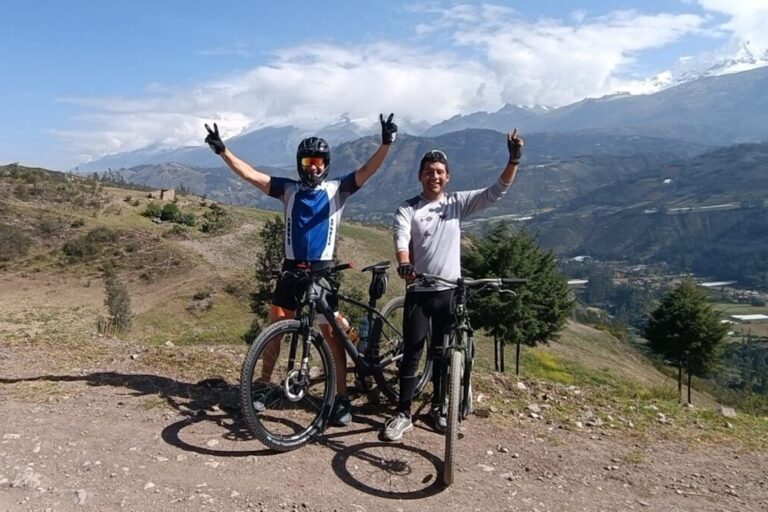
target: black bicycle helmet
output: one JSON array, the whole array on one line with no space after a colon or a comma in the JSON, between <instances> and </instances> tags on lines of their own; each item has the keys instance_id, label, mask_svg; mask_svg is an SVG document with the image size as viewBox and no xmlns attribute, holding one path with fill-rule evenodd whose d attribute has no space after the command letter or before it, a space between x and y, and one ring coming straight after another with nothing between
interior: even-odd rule
<instances>
[{"instance_id":1,"label":"black bicycle helmet","mask_svg":"<svg viewBox=\"0 0 768 512\"><path fill-rule=\"evenodd\" d=\"M312 187L318 186L325 178L328 174L331 160L329 145L324 139L317 137L311 137L303 139L297 148L297 168L302 183ZM316 175L305 171L301 163L302 158L307 157L314 157L323 157L325 163L324 172L320 175Z\"/></svg>"}]
</instances>

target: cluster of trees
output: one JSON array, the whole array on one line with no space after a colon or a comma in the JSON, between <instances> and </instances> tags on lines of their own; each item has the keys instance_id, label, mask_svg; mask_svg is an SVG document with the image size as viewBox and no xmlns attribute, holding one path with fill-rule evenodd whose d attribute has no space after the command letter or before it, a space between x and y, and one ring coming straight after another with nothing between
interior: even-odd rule
<instances>
[{"instance_id":1,"label":"cluster of trees","mask_svg":"<svg viewBox=\"0 0 768 512\"><path fill-rule=\"evenodd\" d=\"M161 221L174 223L179 225L192 227L198 225L198 219L194 213L190 212L184 212L179 208L175 202L171 202L163 204L153 201L148 204L142 213L143 216L151 218L160 219ZM219 234L227 232L231 227L233 223L232 217L224 207L215 203L211 203L207 205L208 209L203 214L199 226L200 231L209 234Z\"/></svg>"},{"instance_id":2,"label":"cluster of trees","mask_svg":"<svg viewBox=\"0 0 768 512\"><path fill-rule=\"evenodd\" d=\"M763 339L747 334L739 343L730 344L725 347L723 359L726 367L730 370L719 375L718 381L731 388L741 390L745 392L768 396L768 343Z\"/></svg>"}]
</instances>

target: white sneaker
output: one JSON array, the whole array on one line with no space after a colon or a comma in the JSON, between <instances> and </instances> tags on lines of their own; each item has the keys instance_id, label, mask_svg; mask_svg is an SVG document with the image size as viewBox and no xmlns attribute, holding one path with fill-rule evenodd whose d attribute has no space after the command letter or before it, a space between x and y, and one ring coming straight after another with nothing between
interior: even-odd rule
<instances>
[{"instance_id":1,"label":"white sneaker","mask_svg":"<svg viewBox=\"0 0 768 512\"><path fill-rule=\"evenodd\" d=\"M400 440L405 432L409 431L414 427L410 416L403 412L399 412L392 418L386 422L383 434L384 439L391 441L396 441Z\"/></svg>"}]
</instances>

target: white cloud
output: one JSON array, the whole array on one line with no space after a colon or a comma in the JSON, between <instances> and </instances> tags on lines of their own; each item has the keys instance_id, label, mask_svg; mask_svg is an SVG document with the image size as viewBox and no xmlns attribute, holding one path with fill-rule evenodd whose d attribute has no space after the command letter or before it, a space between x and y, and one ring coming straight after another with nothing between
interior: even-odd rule
<instances>
[{"instance_id":1,"label":"white cloud","mask_svg":"<svg viewBox=\"0 0 768 512\"><path fill-rule=\"evenodd\" d=\"M751 48L763 54L768 48L768 0L699 0L699 5L705 10L718 13L727 16L728 20L720 26L721 29L731 33L733 39L740 43L749 43Z\"/></svg>"},{"instance_id":2,"label":"white cloud","mask_svg":"<svg viewBox=\"0 0 768 512\"><path fill-rule=\"evenodd\" d=\"M95 158L103 154L133 150L154 142L172 145L202 144L204 122L217 122L225 138L267 125L294 124L317 128L345 113L354 121L367 124L377 121L379 112L394 112L417 121L436 122L456 114L498 104L499 92L494 86L496 79L484 65L460 60L450 54L427 54L395 43L383 42L353 48L314 43L281 51L270 64L223 78L196 89L163 91L155 87L161 94L139 98L68 98L63 101L77 104L91 113L78 120L93 129L57 132L77 154L89 153Z\"/></svg>"},{"instance_id":3,"label":"white cloud","mask_svg":"<svg viewBox=\"0 0 768 512\"><path fill-rule=\"evenodd\" d=\"M690 33L698 31L704 20L699 16L688 14L666 14L646 15L632 11L619 11L600 18L586 19L582 13L576 17L577 22L569 25L559 20L546 19L532 23L519 19L511 9L495 7L478 10L474 19L468 20L466 10L461 6L457 17L453 18L453 12L446 12L446 22L455 24L454 39L459 45L485 47L489 65L503 83L503 101L530 104L562 105L590 96L606 94L620 90L631 90L636 82L625 77L637 55L642 51L667 45Z\"/></svg>"},{"instance_id":4,"label":"white cloud","mask_svg":"<svg viewBox=\"0 0 768 512\"><path fill-rule=\"evenodd\" d=\"M363 124L375 122L379 112L393 112L412 121L434 123L458 114L501 108L504 103L560 105L621 90L637 89L638 84L628 77L637 56L645 50L664 46L700 29L705 19L693 14L645 14L627 10L596 18L578 10L567 20L543 19L530 22L508 7L488 5L460 5L431 12L433 23L414 27L415 41L404 42L382 41L352 47L317 41L286 49L274 55L268 64L220 78L194 89L176 89L150 84L141 98L72 98L65 100L80 105L88 114L78 118L79 129L57 132L74 154L97 158L103 154L133 150L156 142L170 146L202 144L204 122L217 122L225 137L268 125L295 124L315 129L344 114ZM441 50L428 49L442 40Z\"/></svg>"}]
</instances>

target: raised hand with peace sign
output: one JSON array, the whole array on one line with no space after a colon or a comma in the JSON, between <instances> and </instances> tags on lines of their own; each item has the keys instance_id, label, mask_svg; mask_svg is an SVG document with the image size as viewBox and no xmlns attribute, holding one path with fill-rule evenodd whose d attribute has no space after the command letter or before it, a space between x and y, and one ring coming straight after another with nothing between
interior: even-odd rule
<instances>
[{"instance_id":1,"label":"raised hand with peace sign","mask_svg":"<svg viewBox=\"0 0 768 512\"><path fill-rule=\"evenodd\" d=\"M395 142L398 128L397 126L393 121L394 114L390 113L389 117L385 120L382 113L380 116L380 120L382 131L382 144L389 145Z\"/></svg>"},{"instance_id":2,"label":"raised hand with peace sign","mask_svg":"<svg viewBox=\"0 0 768 512\"><path fill-rule=\"evenodd\" d=\"M206 122L205 127L208 133L204 141L206 142L217 155L221 154L225 150L225 146L219 134L219 131L216 123L214 123L213 131Z\"/></svg>"}]
</instances>

